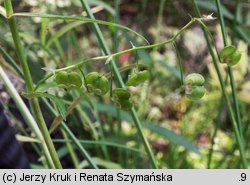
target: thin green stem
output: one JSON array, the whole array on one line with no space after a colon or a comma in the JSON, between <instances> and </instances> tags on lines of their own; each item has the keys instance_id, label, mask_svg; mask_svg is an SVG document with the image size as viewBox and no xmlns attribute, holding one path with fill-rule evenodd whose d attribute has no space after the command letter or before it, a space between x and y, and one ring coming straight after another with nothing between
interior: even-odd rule
<instances>
[{"instance_id":1,"label":"thin green stem","mask_svg":"<svg viewBox=\"0 0 250 185\"><path fill-rule=\"evenodd\" d=\"M103 50L106 55L110 55L111 52L110 51L108 47L101 31L98 25L99 24L93 23L93 27L99 42ZM149 160L150 158L151 163L154 168L157 168L156 161L156 160L150 147L147 140L146 140L142 130L138 130L141 136L144 136L142 137L144 145L144 146L148 154ZM124 83L114 60L110 60L111 64L114 71L114 74L119 83L119 84L122 88L126 88L126 87ZM89 6L87 2L84 0L80 0L83 7L87 13L88 17L93 19L95 18L91 11ZM133 107L131 110L131 114L135 123L137 127L142 127L141 124L140 120L139 120L136 112Z\"/></svg>"},{"instance_id":2,"label":"thin green stem","mask_svg":"<svg viewBox=\"0 0 250 185\"><path fill-rule=\"evenodd\" d=\"M229 111L229 115L231 120L238 145L242 162L243 167L246 168L248 167L246 158L244 146L240 135L239 132L236 120L235 119L234 114L226 88L225 84L223 80L222 75L219 68L215 54L214 54L211 42L209 38L210 33L208 33L208 30L204 28L204 24L201 24L203 29L205 38L207 42L207 44L210 54L212 58L212 61L214 65L216 72L218 76L222 91L227 106ZM198 17L202 17L201 16L199 9L195 0L192 0L192 4Z\"/></svg>"},{"instance_id":3,"label":"thin green stem","mask_svg":"<svg viewBox=\"0 0 250 185\"><path fill-rule=\"evenodd\" d=\"M167 0L160 0L159 7L157 22L157 33L158 33L156 38L156 42L159 42L161 34L160 33L162 25L162 21L164 9L164 5L166 1Z\"/></svg>"},{"instance_id":4,"label":"thin green stem","mask_svg":"<svg viewBox=\"0 0 250 185\"><path fill-rule=\"evenodd\" d=\"M79 162L76 154L73 147L71 146L73 145L67 142L66 145L67 147L72 160L74 166L77 170ZM68 136L66 132L65 133L64 129L61 129L62 134L65 140L68 140Z\"/></svg>"},{"instance_id":5,"label":"thin green stem","mask_svg":"<svg viewBox=\"0 0 250 185\"><path fill-rule=\"evenodd\" d=\"M208 155L207 168L210 169L211 167L212 158L214 150L215 138L217 135L218 130L219 126L221 111L220 111L217 116L215 120L213 121L215 121L215 125L214 132L212 134L210 147ZM222 110L223 106L223 97L220 98L220 102L219 109L217 110Z\"/></svg>"},{"instance_id":6,"label":"thin green stem","mask_svg":"<svg viewBox=\"0 0 250 185\"><path fill-rule=\"evenodd\" d=\"M15 18L13 17L12 17L8 19L8 21L13 40L16 48L16 52L22 66L24 77L24 78L27 88L28 91L32 91L33 89L33 84L31 74L25 57L23 48L21 44L19 35L18 30L16 24ZM7 17L8 17L13 14L12 3L11 5L11 0L5 0L4 3Z\"/></svg>"},{"instance_id":7,"label":"thin green stem","mask_svg":"<svg viewBox=\"0 0 250 185\"><path fill-rule=\"evenodd\" d=\"M48 150L47 146L44 141L44 138L39 128L38 127L36 122L25 104L7 76L1 66L0 67L0 77L4 83L10 96L12 97L23 117L30 128L35 134L39 141L40 139L41 143L41 146L44 152L46 158L50 167L53 168L54 168L54 164L52 160L51 156Z\"/></svg>"},{"instance_id":8,"label":"thin green stem","mask_svg":"<svg viewBox=\"0 0 250 185\"><path fill-rule=\"evenodd\" d=\"M235 109L236 119L239 132L242 139L243 139L242 124L240 115L239 104L238 100L237 95L236 87L234 77L232 70L232 69L229 65L227 69L229 75L233 98ZM220 0L216 0L216 4L219 16L219 20L220 20L222 34L223 38L224 46L227 46L227 37L225 25L223 15L221 11L221 5Z\"/></svg>"},{"instance_id":9,"label":"thin green stem","mask_svg":"<svg viewBox=\"0 0 250 185\"><path fill-rule=\"evenodd\" d=\"M2 54L4 58L16 71L20 76L21 77L23 78L24 76L22 71L16 63L4 49L0 46L0 51Z\"/></svg>"},{"instance_id":10,"label":"thin green stem","mask_svg":"<svg viewBox=\"0 0 250 185\"><path fill-rule=\"evenodd\" d=\"M63 120L61 124L61 125L64 130L68 135L69 139L70 137L74 143L78 148L80 152L85 158L89 163L92 168L97 169L98 169L97 165L95 163L91 158L87 151L85 149L81 144L74 134L69 128L65 122ZM57 115L57 113L53 108L48 102L45 98L42 98L43 101L45 105L51 113L55 116Z\"/></svg>"},{"instance_id":11,"label":"thin green stem","mask_svg":"<svg viewBox=\"0 0 250 185\"><path fill-rule=\"evenodd\" d=\"M16 24L15 17L12 17L13 13L12 5L11 0L4 0L5 10L6 8L6 14L8 18L9 25L12 35L13 40L15 45L17 54L23 69L24 79L27 87L28 93L33 91L33 83L30 71L26 59L19 35L18 30ZM32 108L33 108L38 125L42 133L49 151L55 167L58 168L62 168L60 161L50 136L45 122L42 114L40 108L38 101L36 98L32 98L34 99L31 99Z\"/></svg>"},{"instance_id":12,"label":"thin green stem","mask_svg":"<svg viewBox=\"0 0 250 185\"><path fill-rule=\"evenodd\" d=\"M184 72L182 63L180 53L178 48L175 42L173 42L173 45L175 49L176 53L179 66L180 74L181 80L180 78L181 82L181 85L184 85Z\"/></svg>"}]
</instances>

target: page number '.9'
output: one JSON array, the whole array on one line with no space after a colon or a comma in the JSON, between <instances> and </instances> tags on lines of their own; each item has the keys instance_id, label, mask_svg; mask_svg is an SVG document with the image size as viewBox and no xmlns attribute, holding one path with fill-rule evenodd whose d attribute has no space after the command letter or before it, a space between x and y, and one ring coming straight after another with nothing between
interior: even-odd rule
<instances>
[{"instance_id":1,"label":"page number '.9'","mask_svg":"<svg viewBox=\"0 0 250 185\"><path fill-rule=\"evenodd\" d=\"M242 177L238 180L241 181L246 181L247 175L246 177L246 173L241 173L240 177L241 176Z\"/></svg>"}]
</instances>

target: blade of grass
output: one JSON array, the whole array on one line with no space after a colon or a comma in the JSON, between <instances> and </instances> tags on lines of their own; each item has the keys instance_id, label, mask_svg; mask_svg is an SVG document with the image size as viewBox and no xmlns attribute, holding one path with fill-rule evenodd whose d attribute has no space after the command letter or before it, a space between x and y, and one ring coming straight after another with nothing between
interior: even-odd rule
<instances>
[{"instance_id":1,"label":"blade of grass","mask_svg":"<svg viewBox=\"0 0 250 185\"><path fill-rule=\"evenodd\" d=\"M74 22L70 23L65 26L64 26L59 30L54 32L48 40L46 44L46 47L50 47L52 43L56 41L60 37L70 30L84 23L85 22Z\"/></svg>"},{"instance_id":2,"label":"blade of grass","mask_svg":"<svg viewBox=\"0 0 250 185\"><path fill-rule=\"evenodd\" d=\"M0 51L2 54L4 58L17 72L20 76L20 77L24 77L23 72L22 71L16 63L9 55L0 45Z\"/></svg>"},{"instance_id":3,"label":"blade of grass","mask_svg":"<svg viewBox=\"0 0 250 185\"><path fill-rule=\"evenodd\" d=\"M120 164L118 164L113 162L107 161L97 157L93 157L93 160L99 165L105 168L110 169L121 169L121 168ZM86 162L88 161L85 161L85 160L81 162L78 167L80 169L86 168L90 165Z\"/></svg>"},{"instance_id":4,"label":"blade of grass","mask_svg":"<svg viewBox=\"0 0 250 185\"><path fill-rule=\"evenodd\" d=\"M96 145L104 146L108 146L112 147L119 148L123 149L127 151L132 151L140 154L147 155L144 153L140 150L135 148L129 147L123 144L118 143L110 141L98 140L100 141L84 140L79 140L80 143L87 146ZM72 140L58 139L54 139L52 140L56 143L74 142Z\"/></svg>"},{"instance_id":5,"label":"blade of grass","mask_svg":"<svg viewBox=\"0 0 250 185\"><path fill-rule=\"evenodd\" d=\"M118 24L108 22L99 20L92 18L88 18L80 16L71 16L61 15L57 15L42 13L30 13L24 12L22 13L14 13L8 16L9 19L13 17L38 17L52 19L61 19L67 21L79 21L89 23L93 23L105 25L109 26L113 26L119 28L129 31L133 33L148 43L147 39L135 31L125 26ZM92 15L92 13L89 9L89 13L91 13Z\"/></svg>"},{"instance_id":6,"label":"blade of grass","mask_svg":"<svg viewBox=\"0 0 250 185\"><path fill-rule=\"evenodd\" d=\"M151 131L168 139L170 142L175 143L178 145L182 146L189 151L191 151L199 155L201 155L200 151L199 151L198 147L193 144L189 142L183 137L179 135L178 135L171 131L165 128L153 123L147 123L143 126Z\"/></svg>"},{"instance_id":7,"label":"blade of grass","mask_svg":"<svg viewBox=\"0 0 250 185\"><path fill-rule=\"evenodd\" d=\"M76 169L79 163L77 156L74 150L74 149L70 143L66 143L66 147L67 147L71 158L74 166ZM61 130L62 134L65 140L68 140L68 135L62 128Z\"/></svg>"}]
</instances>

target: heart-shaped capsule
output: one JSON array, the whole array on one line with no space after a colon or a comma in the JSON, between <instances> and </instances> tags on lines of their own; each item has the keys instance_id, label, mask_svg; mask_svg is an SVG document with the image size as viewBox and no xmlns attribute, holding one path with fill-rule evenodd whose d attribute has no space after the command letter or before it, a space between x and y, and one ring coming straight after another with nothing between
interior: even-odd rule
<instances>
[{"instance_id":1,"label":"heart-shaped capsule","mask_svg":"<svg viewBox=\"0 0 250 185\"><path fill-rule=\"evenodd\" d=\"M58 86L61 87L65 88L69 85L68 74L68 73L64 71L60 71L56 74L55 79L55 81Z\"/></svg>"},{"instance_id":2,"label":"heart-shaped capsule","mask_svg":"<svg viewBox=\"0 0 250 185\"><path fill-rule=\"evenodd\" d=\"M88 74L87 73L86 79L85 77L86 81L87 88L89 92L92 92L98 95L103 95L107 93L109 88L109 84L108 79L104 76L100 74L97 72L92 72Z\"/></svg>"},{"instance_id":3,"label":"heart-shaped capsule","mask_svg":"<svg viewBox=\"0 0 250 185\"><path fill-rule=\"evenodd\" d=\"M231 46L227 46L222 49L219 54L220 59L221 63L224 63L230 66L234 66L235 65L239 62L241 58L241 53L234 47L236 46L229 45Z\"/></svg>"},{"instance_id":4,"label":"heart-shaped capsule","mask_svg":"<svg viewBox=\"0 0 250 185\"><path fill-rule=\"evenodd\" d=\"M82 85L82 79L80 75L76 72L72 72L68 74L68 81L70 86L80 88Z\"/></svg>"},{"instance_id":5,"label":"heart-shaped capsule","mask_svg":"<svg viewBox=\"0 0 250 185\"><path fill-rule=\"evenodd\" d=\"M188 75L187 76L184 81L185 86L186 85L195 86L200 86L204 85L205 81L204 77L201 75L197 73L193 73Z\"/></svg>"},{"instance_id":6,"label":"heart-shaped capsule","mask_svg":"<svg viewBox=\"0 0 250 185\"><path fill-rule=\"evenodd\" d=\"M206 90L204 86L205 80L203 76L197 73L192 73L187 76L184 81L185 87L185 93L187 98L194 101L197 100L201 99L205 94Z\"/></svg>"},{"instance_id":7,"label":"heart-shaped capsule","mask_svg":"<svg viewBox=\"0 0 250 185\"><path fill-rule=\"evenodd\" d=\"M113 97L113 99L117 106L122 109L127 110L131 109L132 108L132 104L130 100L131 95L129 91L122 88L117 88L112 91Z\"/></svg>"},{"instance_id":8,"label":"heart-shaped capsule","mask_svg":"<svg viewBox=\"0 0 250 185\"><path fill-rule=\"evenodd\" d=\"M136 86L144 82L148 79L150 75L149 71L145 70L143 71L141 71L135 74L130 76L127 81L126 84L128 86Z\"/></svg>"},{"instance_id":9,"label":"heart-shaped capsule","mask_svg":"<svg viewBox=\"0 0 250 185\"><path fill-rule=\"evenodd\" d=\"M205 94L206 90L204 86L193 86L190 88L191 87L187 87L185 93L187 98L194 101L201 99Z\"/></svg>"}]
</instances>

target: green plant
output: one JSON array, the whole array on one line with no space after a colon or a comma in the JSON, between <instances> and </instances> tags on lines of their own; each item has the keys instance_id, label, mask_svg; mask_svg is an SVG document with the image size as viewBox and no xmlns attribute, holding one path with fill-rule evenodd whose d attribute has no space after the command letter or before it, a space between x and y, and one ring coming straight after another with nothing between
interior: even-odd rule
<instances>
[{"instance_id":1,"label":"green plant","mask_svg":"<svg viewBox=\"0 0 250 185\"><path fill-rule=\"evenodd\" d=\"M20 125L23 136L19 137L23 141L32 142L32 147L40 158L44 168L62 168L61 163L65 156L70 159L75 168L110 168L114 167L119 168L176 168L181 167L188 168L196 166L192 162L194 156L200 156L198 164L203 164L206 159L208 168L214 166L212 158L226 151L221 147L221 151L213 150L216 144L214 140L223 129L219 129L223 122L221 114L228 113L236 139L230 138L234 146L232 151L227 159L234 160L239 158L232 153L239 148L241 162L236 161L228 164L241 164L243 168L247 168L247 156L246 149L249 133L246 121L249 117L243 114L248 112L248 106L238 101L237 90L241 90L241 83L236 87L231 67L238 63L244 54L238 45L237 50L235 42L228 46L220 1L213 4L219 15L219 19L223 35L224 48L218 52L215 39L207 23L210 20L212 25L217 22L212 15L201 17L196 1L191 1L198 18L194 17L185 25L177 30L165 32L164 5L166 1L162 0L155 6L159 7L157 22L157 30L152 30L152 36L156 31L155 44L150 44L144 36L126 26L121 25L119 13L120 1L114 1L114 10L111 1L98 1L80 0L81 4L71 5L79 11L82 7L86 16L67 16L68 10L60 9L61 15L45 13L13 13L11 0L5 0L6 15L0 16L1 20L8 21L15 47L5 39L0 49L2 56L25 82L27 89L19 94L30 101L31 111L29 112L12 86L2 69L3 64L0 55L0 75L23 116L31 129L35 134L35 138ZM179 52L179 45L186 36L184 32L194 26L199 26L203 29L216 74L219 80L220 89L215 86L205 70L190 74L184 78L184 74L190 72L189 65L182 64L182 60L188 51ZM210 121L216 123L211 140L211 147L208 152L204 146L201 151L196 145L191 143L186 139L195 140L211 127ZM15 24L20 17L25 21L30 21L37 17L42 20L35 26L33 34L27 34L26 30L18 31L23 24ZM99 2L108 13L107 21L96 20L93 14L96 9L90 10L91 5ZM143 1L139 18L142 19L149 1ZM228 79L223 76L222 68L218 62L226 63ZM38 70L28 65L29 61L40 65ZM206 93L204 76L207 80L206 85L209 92L206 97L200 100ZM92 31L86 31L84 23L88 23ZM120 48L127 48L127 40L133 47L119 51ZM173 35L168 39L162 41L163 35ZM127 55L135 63L125 62ZM200 154L205 152L209 153L207 159ZM195 64L195 70L198 71L202 59L200 63ZM15 50L18 57L13 57L11 50ZM43 114L48 112L52 119L48 119ZM164 45L172 44L174 51ZM170 50L176 54L165 55ZM107 25L104 29L100 29L99 25ZM178 130L179 134L174 133L171 129ZM191 120L193 124L184 127ZM185 101L185 96L193 102ZM220 105L216 102L219 95ZM111 37L112 42L104 37ZM237 26L241 22L235 20ZM196 130L192 134L189 129ZM225 167L223 163L217 166ZM57 141L61 145L54 145ZM51 124L45 122L52 120ZM199 57L205 57L202 53ZM191 151L196 155L190 155ZM39 75L41 71L45 73ZM51 125L48 130L47 125Z\"/></svg>"}]
</instances>

